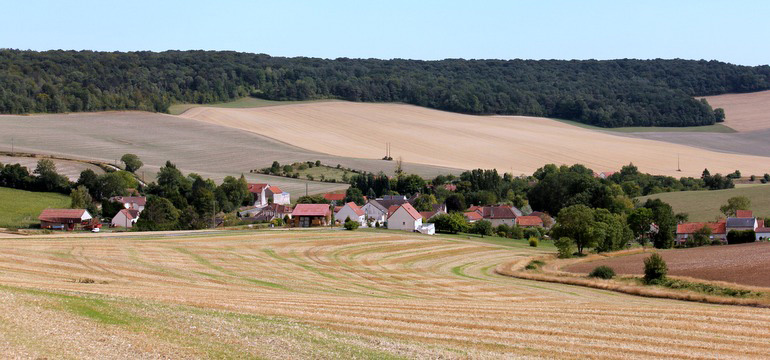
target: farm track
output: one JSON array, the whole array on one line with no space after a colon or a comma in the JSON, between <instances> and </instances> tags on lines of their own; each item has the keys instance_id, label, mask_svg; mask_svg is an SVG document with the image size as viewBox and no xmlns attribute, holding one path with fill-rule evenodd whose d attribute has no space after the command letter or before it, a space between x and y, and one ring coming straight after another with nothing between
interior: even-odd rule
<instances>
[{"instance_id":1,"label":"farm track","mask_svg":"<svg viewBox=\"0 0 770 360\"><path fill-rule=\"evenodd\" d=\"M235 351L270 358L280 357L286 350L298 357L500 358L505 357L590 358L762 358L770 349L770 310L720 306L635 297L600 290L516 279L494 274L490 269L502 263L545 252L522 245L500 246L473 241L390 232L289 231L264 231L206 236L163 237L143 239L94 237L90 238L8 239L0 243L0 303L26 316L29 325L5 315L0 320L0 349L12 354L68 353L78 340L105 344L104 348L82 349L90 357L215 357ZM125 313L124 318L148 318L137 325L105 325L43 305L40 296L19 290L31 288L57 292L73 292L88 301L106 301ZM197 323L189 338L172 335L183 320ZM60 327L51 328L35 317L34 309L62 322ZM76 325L81 335L78 339L59 335ZM84 284L72 280L91 278L97 283ZM15 330L28 335L14 338Z\"/></svg>"}]
</instances>

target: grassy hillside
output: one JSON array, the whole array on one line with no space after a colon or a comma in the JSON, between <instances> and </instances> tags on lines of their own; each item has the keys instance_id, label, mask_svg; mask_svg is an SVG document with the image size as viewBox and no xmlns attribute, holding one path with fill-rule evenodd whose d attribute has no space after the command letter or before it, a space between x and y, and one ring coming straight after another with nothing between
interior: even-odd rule
<instances>
[{"instance_id":1,"label":"grassy hillside","mask_svg":"<svg viewBox=\"0 0 770 360\"><path fill-rule=\"evenodd\" d=\"M42 210L46 208L67 208L70 204L70 199L66 196L54 193L32 192L0 187L0 228L17 227L26 227L37 222L37 217Z\"/></svg>"},{"instance_id":2,"label":"grassy hillside","mask_svg":"<svg viewBox=\"0 0 770 360\"><path fill-rule=\"evenodd\" d=\"M670 204L673 208L675 212L685 212L689 214L691 221L710 221L723 214L718 210L720 206L726 203L729 198L737 196L745 196L752 200L752 209L756 215L765 217L770 216L770 185L745 185L733 189L710 191L689 191L681 192L663 193L640 197L639 200L643 202L648 198L658 198Z\"/></svg>"}]
</instances>

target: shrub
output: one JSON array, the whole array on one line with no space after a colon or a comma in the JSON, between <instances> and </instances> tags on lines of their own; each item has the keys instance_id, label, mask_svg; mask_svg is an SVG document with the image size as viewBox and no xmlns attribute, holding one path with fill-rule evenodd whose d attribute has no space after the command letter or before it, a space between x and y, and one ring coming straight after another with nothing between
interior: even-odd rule
<instances>
[{"instance_id":1,"label":"shrub","mask_svg":"<svg viewBox=\"0 0 770 360\"><path fill-rule=\"evenodd\" d=\"M493 229L490 221L484 220L480 220L473 223L473 224L470 230L471 233L478 234L484 236L489 236L493 235Z\"/></svg>"},{"instance_id":2,"label":"shrub","mask_svg":"<svg viewBox=\"0 0 770 360\"><path fill-rule=\"evenodd\" d=\"M344 222L344 228L347 230L354 230L358 228L360 224L357 222L349 219Z\"/></svg>"},{"instance_id":3,"label":"shrub","mask_svg":"<svg viewBox=\"0 0 770 360\"><path fill-rule=\"evenodd\" d=\"M537 228L533 227L523 228L524 237L529 238L535 237L539 239L541 237L541 233L540 232Z\"/></svg>"},{"instance_id":4,"label":"shrub","mask_svg":"<svg viewBox=\"0 0 770 360\"><path fill-rule=\"evenodd\" d=\"M567 237L562 237L555 240L554 243L558 250L558 258L571 258L574 252L574 245L572 239Z\"/></svg>"},{"instance_id":5,"label":"shrub","mask_svg":"<svg viewBox=\"0 0 770 360\"><path fill-rule=\"evenodd\" d=\"M651 256L644 260L644 281L649 284L653 284L661 281L666 278L667 270L667 264L659 254L653 253Z\"/></svg>"},{"instance_id":6,"label":"shrub","mask_svg":"<svg viewBox=\"0 0 770 360\"><path fill-rule=\"evenodd\" d=\"M533 260L525 266L525 269L528 270L534 270L540 268L543 264L544 266L544 262L540 260Z\"/></svg>"},{"instance_id":7,"label":"shrub","mask_svg":"<svg viewBox=\"0 0 770 360\"><path fill-rule=\"evenodd\" d=\"M743 243L754 242L756 238L756 234L754 230L730 230L727 235L727 244L739 244Z\"/></svg>"},{"instance_id":8,"label":"shrub","mask_svg":"<svg viewBox=\"0 0 770 360\"><path fill-rule=\"evenodd\" d=\"M529 246L533 247L537 247L539 243L539 242L538 238L534 237L530 237L529 240Z\"/></svg>"},{"instance_id":9,"label":"shrub","mask_svg":"<svg viewBox=\"0 0 770 360\"><path fill-rule=\"evenodd\" d=\"M614 278L616 274L615 273L615 272L611 267L607 266L597 266L589 275L589 277L595 278L599 278L608 280Z\"/></svg>"}]
</instances>

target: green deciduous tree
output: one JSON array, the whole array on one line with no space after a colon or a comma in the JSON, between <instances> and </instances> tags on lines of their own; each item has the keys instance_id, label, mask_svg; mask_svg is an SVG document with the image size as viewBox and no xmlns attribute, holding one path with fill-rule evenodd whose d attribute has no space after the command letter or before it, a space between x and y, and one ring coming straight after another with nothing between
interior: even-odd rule
<instances>
[{"instance_id":1,"label":"green deciduous tree","mask_svg":"<svg viewBox=\"0 0 770 360\"><path fill-rule=\"evenodd\" d=\"M121 162L123 162L126 171L134 173L143 166L143 163L137 155L128 153L121 156Z\"/></svg>"},{"instance_id":2,"label":"green deciduous tree","mask_svg":"<svg viewBox=\"0 0 770 360\"><path fill-rule=\"evenodd\" d=\"M751 200L744 196L739 196L735 197L728 198L727 204L721 206L720 211L726 216L731 217L735 216L737 210L749 210L751 207Z\"/></svg>"},{"instance_id":3,"label":"green deciduous tree","mask_svg":"<svg viewBox=\"0 0 770 360\"><path fill-rule=\"evenodd\" d=\"M137 229L145 231L152 231L173 230L178 228L178 221L180 217L180 211L167 199L156 196L152 196L147 199L145 207L136 225Z\"/></svg>"},{"instance_id":4,"label":"green deciduous tree","mask_svg":"<svg viewBox=\"0 0 770 360\"><path fill-rule=\"evenodd\" d=\"M584 249L596 246L598 233L595 227L594 213L592 209L584 205L572 205L562 209L557 216L556 224L552 230L553 235L557 238L567 237L573 240L579 254L582 254Z\"/></svg>"}]
</instances>

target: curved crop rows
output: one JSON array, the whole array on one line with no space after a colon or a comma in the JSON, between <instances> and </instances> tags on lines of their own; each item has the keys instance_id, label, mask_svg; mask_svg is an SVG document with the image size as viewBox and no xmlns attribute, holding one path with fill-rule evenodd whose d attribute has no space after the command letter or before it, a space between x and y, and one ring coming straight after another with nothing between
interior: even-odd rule
<instances>
[{"instance_id":1,"label":"curved crop rows","mask_svg":"<svg viewBox=\"0 0 770 360\"><path fill-rule=\"evenodd\" d=\"M770 310L720 306L635 297L600 290L516 279L494 274L496 265L545 252L516 243L505 246L459 237L432 237L391 232L289 231L264 231L217 235L105 238L11 239L0 242L0 283L5 285L0 303L17 306L19 313L30 312L27 303L41 299L9 300L11 296L33 296L18 289L36 288L51 292L73 291L113 296L89 301L114 301L126 314L113 314L98 328L112 335L109 339L125 339L147 344L147 350L124 353L118 342L103 348L128 357L195 357L236 352L268 357L281 357L285 350L300 357L437 358L563 357L572 358L685 358L764 357L770 349ZM34 352L34 346L12 338L13 326L0 326L0 349ZM42 341L34 345L55 353L74 339L63 338L60 342ZM182 322L198 322L196 329L187 336L169 337ZM93 321L79 317L68 317L87 338ZM7 324L23 327L17 319L4 315ZM42 337L29 327L27 339ZM89 278L96 283L80 283L73 280ZM134 323L124 319L143 318Z\"/></svg>"}]
</instances>

